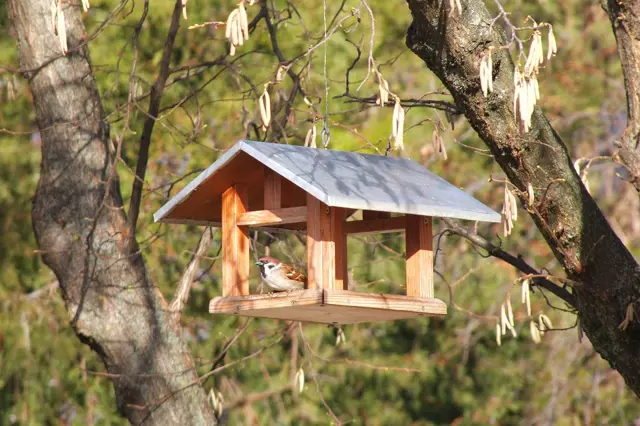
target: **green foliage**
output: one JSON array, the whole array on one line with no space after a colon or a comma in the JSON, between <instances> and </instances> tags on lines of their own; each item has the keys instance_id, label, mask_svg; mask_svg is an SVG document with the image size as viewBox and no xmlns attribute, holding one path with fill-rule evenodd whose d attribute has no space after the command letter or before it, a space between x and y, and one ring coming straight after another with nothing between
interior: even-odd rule
<instances>
[{"instance_id":1,"label":"green foliage","mask_svg":"<svg viewBox=\"0 0 640 426\"><path fill-rule=\"evenodd\" d=\"M226 355L226 368L205 381L205 388L221 391L230 410L228 424L333 424L332 413L353 425L626 424L640 416L636 401L617 374L593 353L588 343L578 344L575 330L548 332L539 346L531 343L528 319L519 299L516 271L495 259L487 258L463 240L444 234L438 241L436 296L450 303L446 319L423 319L343 327L347 341L337 346L334 329L315 325L296 326L283 336L288 324L254 319ZM116 410L114 392L99 358L75 337L53 275L39 259L30 221L31 198L36 190L39 166L39 133L30 134L35 126L27 83L0 67L0 130L0 162L0 424L123 424ZM151 277L169 300L202 230L198 227L153 224L152 213L236 140L254 134L247 121L259 122L256 101L265 83L274 79L278 63L263 21L237 55L210 67L194 68L188 80L176 69L218 59L227 49L222 29L180 29L172 62L173 71L153 138L147 181L138 234ZM625 104L614 41L607 19L597 6L583 0L559 2L527 2L511 0L504 5L517 25L528 15L553 23L561 52L541 76L542 106L576 157L598 154L616 124ZM123 134L132 63L131 37L144 2L126 3L106 26L101 26L120 1L94 0L85 18L88 34L101 31L89 47L112 137L123 137L123 161L119 168L123 195L128 203L148 92L157 74L173 3L154 2L141 33L132 89L139 98L130 118L129 130ZM327 45L331 147L336 149L385 152L390 131L391 109L367 108L338 97L345 92L345 74L357 53L352 43L361 44L362 57L351 73L350 95L372 97L377 89L372 79L355 91L366 74L371 22L364 14L360 23L350 17ZM474 132L458 117L453 131L441 113L415 107L407 112L406 154L500 211L503 185L488 180L504 178ZM405 98L419 98L442 87L424 65L404 47L404 34L412 19L404 3L379 2L372 4L376 20L374 57L393 91ZM220 293L219 234L200 265L183 319L184 331L201 374L206 374L223 345L244 325L244 319L209 316L208 301ZM387 235L349 240L349 266L358 290L401 293L404 285L402 236ZM323 46L294 66L296 74L310 66L301 83L316 111L297 98L289 120L286 142L301 144L313 120L321 117L324 105ZM279 14L278 41L285 58L296 57L322 38L322 2L293 3L304 20L286 20L287 1L273 2ZM541 267L558 273L557 263L527 217L523 217L502 247ZM629 247L638 254L638 238L615 205L621 186L607 166L589 173L593 194L629 237ZM261 254L268 248L275 255L304 265L304 247L295 236L255 234L255 251ZM225 1L201 2L189 0L189 24L225 20L233 5ZM502 347L496 346L494 329L501 304L512 291L519 338L503 337ZM18 67L15 45L7 30L5 8L0 6L0 63ZM575 317L550 308L539 291L532 295L534 315L545 311L559 327L572 327ZM294 85L287 79L271 89L275 120L283 120L285 103ZM443 161L428 152L434 125L441 122L450 160ZM306 372L305 390L299 395L289 387L299 366ZM479 232L490 237L502 232L500 226L480 225ZM7 99L7 81L18 81L16 100ZM245 404L243 398L264 392L269 394ZM285 138L271 129L265 139ZM329 20L339 3L330 2ZM252 285L257 290L258 276L253 270ZM257 12L257 5L249 8L250 20ZM360 3L347 0L346 11ZM436 233L445 227L436 221ZM449 99L443 94L428 99ZM553 306L563 305L550 297Z\"/></svg>"}]
</instances>

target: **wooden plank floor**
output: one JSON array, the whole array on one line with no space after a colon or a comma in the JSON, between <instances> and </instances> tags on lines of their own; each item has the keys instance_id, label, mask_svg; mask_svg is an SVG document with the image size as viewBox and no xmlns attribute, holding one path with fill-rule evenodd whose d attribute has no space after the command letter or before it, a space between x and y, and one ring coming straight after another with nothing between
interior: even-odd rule
<instances>
[{"instance_id":1,"label":"wooden plank floor","mask_svg":"<svg viewBox=\"0 0 640 426\"><path fill-rule=\"evenodd\" d=\"M345 324L404 319L428 316L444 316L447 312L447 306L443 301L433 298L416 298L399 295L364 293L343 290L321 289L295 291L245 296L215 297L210 303L210 313L256 317L317 323L338 324Z\"/></svg>"}]
</instances>

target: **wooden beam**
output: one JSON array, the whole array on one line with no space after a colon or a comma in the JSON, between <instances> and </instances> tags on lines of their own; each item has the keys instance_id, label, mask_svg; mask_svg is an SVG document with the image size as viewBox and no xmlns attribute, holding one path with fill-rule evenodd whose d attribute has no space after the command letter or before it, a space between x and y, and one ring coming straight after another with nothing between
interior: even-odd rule
<instances>
[{"instance_id":1,"label":"wooden beam","mask_svg":"<svg viewBox=\"0 0 640 426\"><path fill-rule=\"evenodd\" d=\"M347 221L344 225L344 232L349 235L358 234L389 233L387 232L403 232L406 228L406 216L397 216L399 217L353 221Z\"/></svg>"},{"instance_id":2,"label":"wooden beam","mask_svg":"<svg viewBox=\"0 0 640 426\"><path fill-rule=\"evenodd\" d=\"M238 225L238 218L246 211L248 204L248 187L243 184L236 184L225 191L222 196L222 231L223 265L222 269L223 285L223 296L249 295L249 274L250 270L249 245L249 237L245 230Z\"/></svg>"},{"instance_id":3,"label":"wooden beam","mask_svg":"<svg viewBox=\"0 0 640 426\"><path fill-rule=\"evenodd\" d=\"M390 216L392 215L388 212L376 211L367 210L363 210L362 212L363 220L383 219L392 217Z\"/></svg>"},{"instance_id":4,"label":"wooden beam","mask_svg":"<svg viewBox=\"0 0 640 426\"><path fill-rule=\"evenodd\" d=\"M239 217L237 222L238 226L259 227L265 226L280 225L296 223L304 223L307 219L307 206L301 206L299 207L295 207L275 209L271 209L256 211L249 211L242 213Z\"/></svg>"},{"instance_id":5,"label":"wooden beam","mask_svg":"<svg viewBox=\"0 0 640 426\"><path fill-rule=\"evenodd\" d=\"M264 173L264 209L269 210L280 209L282 206L282 177L277 173L265 166Z\"/></svg>"},{"instance_id":6,"label":"wooden beam","mask_svg":"<svg viewBox=\"0 0 640 426\"><path fill-rule=\"evenodd\" d=\"M407 296L411 297L434 298L432 231L432 218L423 216L411 215L406 215L406 288Z\"/></svg>"}]
</instances>

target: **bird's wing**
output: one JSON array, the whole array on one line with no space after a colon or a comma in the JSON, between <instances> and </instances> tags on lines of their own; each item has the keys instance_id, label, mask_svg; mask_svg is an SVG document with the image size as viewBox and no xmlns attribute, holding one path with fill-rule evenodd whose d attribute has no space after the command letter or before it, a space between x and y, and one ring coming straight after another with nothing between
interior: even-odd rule
<instances>
[{"instance_id":1,"label":"bird's wing","mask_svg":"<svg viewBox=\"0 0 640 426\"><path fill-rule=\"evenodd\" d=\"M306 278L304 274L298 271L291 267L287 266L285 266L284 268L283 266L283 271L288 279L300 282L300 283L304 283L306 282Z\"/></svg>"}]
</instances>

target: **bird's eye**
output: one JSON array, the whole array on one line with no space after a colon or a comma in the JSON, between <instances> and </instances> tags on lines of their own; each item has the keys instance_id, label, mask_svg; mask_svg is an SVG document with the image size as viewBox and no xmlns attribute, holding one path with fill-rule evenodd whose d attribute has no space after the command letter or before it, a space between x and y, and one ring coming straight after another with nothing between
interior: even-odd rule
<instances>
[{"instance_id":1,"label":"bird's eye","mask_svg":"<svg viewBox=\"0 0 640 426\"><path fill-rule=\"evenodd\" d=\"M274 266L276 266L272 263L270 263L265 266L269 269L273 269Z\"/></svg>"}]
</instances>

